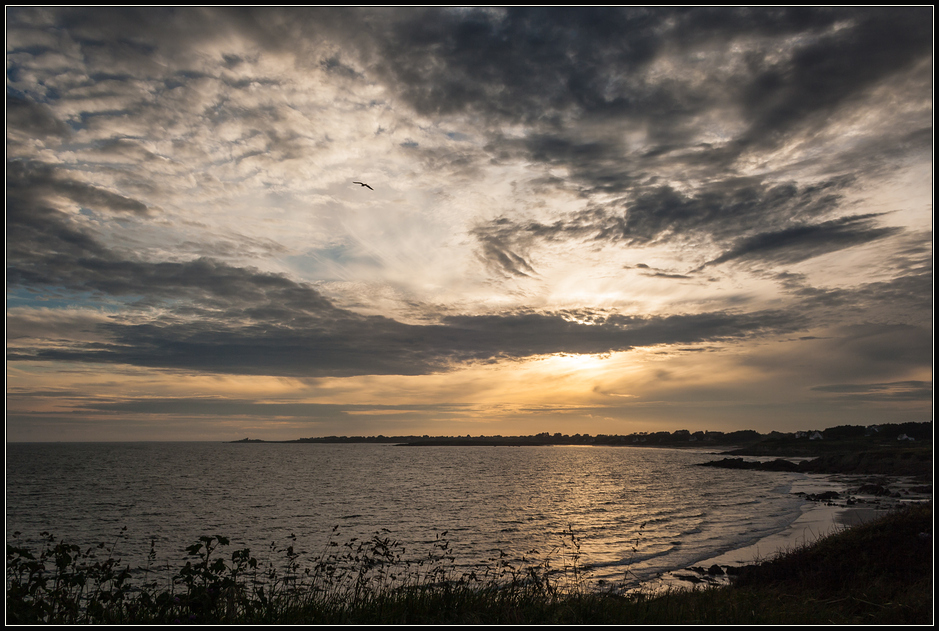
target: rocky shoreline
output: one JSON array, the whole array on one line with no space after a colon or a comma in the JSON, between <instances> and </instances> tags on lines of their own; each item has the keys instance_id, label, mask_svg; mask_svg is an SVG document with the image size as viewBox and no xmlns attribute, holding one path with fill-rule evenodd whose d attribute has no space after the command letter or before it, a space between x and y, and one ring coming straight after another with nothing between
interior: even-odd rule
<instances>
[{"instance_id":1,"label":"rocky shoreline","mask_svg":"<svg viewBox=\"0 0 939 631\"><path fill-rule=\"evenodd\" d=\"M754 544L724 553L685 569L668 572L655 582L653 589L674 588L689 588L701 585L727 585L749 567L758 564L757 558L810 543L806 533L812 533L816 539L830 532L834 526L849 527L880 518L904 503L932 501L932 484L923 484L915 476L897 476L842 474L831 476L831 482L846 487L841 491L819 489L813 492L799 491L794 493L803 497L808 503L802 515L784 531L767 537ZM725 468L773 471L801 471L790 467L801 464L779 459L767 462L747 462L740 458L726 458L722 460L700 465Z\"/></svg>"},{"instance_id":2,"label":"rocky shoreline","mask_svg":"<svg viewBox=\"0 0 939 631\"><path fill-rule=\"evenodd\" d=\"M923 444L898 446L880 445L862 445L854 441L802 441L783 440L764 442L750 447L725 453L726 457L698 465L726 469L825 474L844 490L818 489L814 492L798 492L809 504L802 516L784 532L767 538L755 545L730 552L680 572L674 572L663 581L672 586L692 586L700 584L726 584L745 567L752 564L753 555L787 549L806 543L804 534L801 541L793 539L806 531L820 533L834 524L849 527L884 515L903 502L930 502L933 496L932 475L932 444ZM741 456L749 456L756 459L748 460Z\"/></svg>"},{"instance_id":3,"label":"rocky shoreline","mask_svg":"<svg viewBox=\"0 0 939 631\"><path fill-rule=\"evenodd\" d=\"M782 458L748 461L741 457L726 457L720 460L707 462L700 465L720 468L809 473L883 475L892 476L916 476L928 481L932 480L932 447L928 449L887 449L875 451L832 453L822 455L809 459L790 460Z\"/></svg>"}]
</instances>

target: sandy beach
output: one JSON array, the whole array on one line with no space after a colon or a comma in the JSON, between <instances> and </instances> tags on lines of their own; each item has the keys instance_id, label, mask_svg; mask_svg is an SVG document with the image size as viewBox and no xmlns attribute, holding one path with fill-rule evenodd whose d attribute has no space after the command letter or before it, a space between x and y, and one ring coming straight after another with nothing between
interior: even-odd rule
<instances>
[{"instance_id":1,"label":"sandy beach","mask_svg":"<svg viewBox=\"0 0 939 631\"><path fill-rule=\"evenodd\" d=\"M731 580L727 570L768 560L779 553L809 544L834 532L878 518L903 501L928 501L930 495L909 492L910 487L922 484L906 478L890 478L860 475L811 475L793 485L791 493L820 494L830 491L838 492L839 497L830 501L805 500L801 515L784 530L765 537L752 544L726 552L700 562L689 568L665 573L657 579L643 585L643 589L655 591L671 588L689 588L701 585L725 585ZM857 493L862 485L872 482L901 493L901 498ZM721 568L718 573L714 566Z\"/></svg>"}]
</instances>

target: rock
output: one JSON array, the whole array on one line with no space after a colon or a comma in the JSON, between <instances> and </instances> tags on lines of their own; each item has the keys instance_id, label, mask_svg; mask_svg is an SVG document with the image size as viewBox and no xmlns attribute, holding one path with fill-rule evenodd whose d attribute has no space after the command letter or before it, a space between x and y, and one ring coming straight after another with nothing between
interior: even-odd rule
<instances>
[{"instance_id":1,"label":"rock","mask_svg":"<svg viewBox=\"0 0 939 631\"><path fill-rule=\"evenodd\" d=\"M721 460L703 463L699 466L707 466L731 469L795 472L800 470L799 465L787 460L781 459L777 459L770 462L746 461L742 458L725 458Z\"/></svg>"},{"instance_id":2,"label":"rock","mask_svg":"<svg viewBox=\"0 0 939 631\"><path fill-rule=\"evenodd\" d=\"M840 497L839 493L835 491L828 491L823 493L817 494L812 494L806 495L806 499L812 501L828 501L836 499Z\"/></svg>"},{"instance_id":3,"label":"rock","mask_svg":"<svg viewBox=\"0 0 939 631\"><path fill-rule=\"evenodd\" d=\"M767 463L760 463L763 465L758 469L768 471L777 471L794 472L799 470L799 466L797 464L787 460L781 459L777 459Z\"/></svg>"}]
</instances>

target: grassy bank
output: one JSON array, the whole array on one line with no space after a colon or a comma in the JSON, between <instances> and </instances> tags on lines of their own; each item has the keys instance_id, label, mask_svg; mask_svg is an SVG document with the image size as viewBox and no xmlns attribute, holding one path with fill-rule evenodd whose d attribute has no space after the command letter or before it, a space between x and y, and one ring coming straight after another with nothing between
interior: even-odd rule
<instances>
[{"instance_id":1,"label":"grassy bank","mask_svg":"<svg viewBox=\"0 0 939 631\"><path fill-rule=\"evenodd\" d=\"M455 577L448 542L441 537L425 557L409 561L395 542L377 534L370 541L335 542L308 567L301 567L299 556L290 546L276 551L286 558L286 565L264 567L247 550L227 551L225 537L205 537L188 549L190 560L173 573L145 571L135 579L109 556L107 546L84 551L49 537L42 551L7 545L7 623L396 623L565 623L569 624L622 623L932 623L932 505L915 505L748 568L733 586L653 594L598 593L589 589L577 561L577 541L572 532L561 554L518 569L493 559L491 566Z\"/></svg>"}]
</instances>

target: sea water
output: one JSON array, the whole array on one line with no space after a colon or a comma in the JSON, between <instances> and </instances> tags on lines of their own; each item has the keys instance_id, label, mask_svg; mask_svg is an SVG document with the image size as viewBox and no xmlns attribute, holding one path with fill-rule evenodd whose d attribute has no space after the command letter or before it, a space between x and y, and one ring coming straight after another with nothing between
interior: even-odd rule
<instances>
[{"instance_id":1,"label":"sea water","mask_svg":"<svg viewBox=\"0 0 939 631\"><path fill-rule=\"evenodd\" d=\"M579 545L579 565L591 567L590 580L634 584L748 544L786 527L799 516L803 500L789 491L803 474L731 470L696 466L716 457L704 451L607 446L482 447L470 446L404 447L387 444L200 443L12 443L7 445L6 496L7 542L38 543L41 531L82 547L106 542L130 568L144 566L152 546L158 561L179 568L186 559L185 548L206 534L229 537L233 549L249 548L260 558L274 545L293 545L303 560L321 555L332 540L339 543L380 533L411 553L420 554L444 536L460 570L489 564L496 558L520 565L571 551L571 532Z\"/></svg>"}]
</instances>

